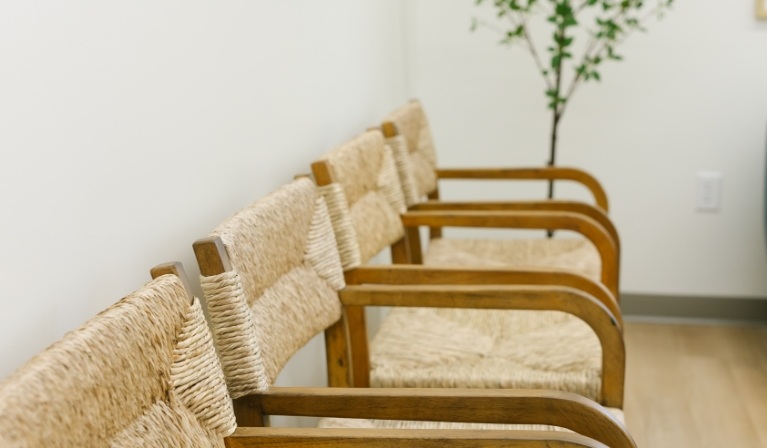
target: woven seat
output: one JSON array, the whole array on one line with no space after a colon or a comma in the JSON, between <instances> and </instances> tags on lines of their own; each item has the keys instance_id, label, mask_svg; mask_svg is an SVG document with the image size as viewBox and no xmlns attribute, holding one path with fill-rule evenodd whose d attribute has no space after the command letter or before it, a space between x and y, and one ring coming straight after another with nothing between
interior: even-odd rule
<instances>
[{"instance_id":1,"label":"woven seat","mask_svg":"<svg viewBox=\"0 0 767 448\"><path fill-rule=\"evenodd\" d=\"M240 426L262 426L268 424L268 414L328 416L321 425L326 428L349 428L357 418L373 422L380 420L403 421L423 419L466 423L481 423L485 417L489 423L545 424L568 427L590 437L597 436L592 431L611 433L621 426L598 405L571 394L537 391L529 394L548 400L537 409L514 409L515 403L524 403L518 391L498 391L490 394L458 389L446 390L381 389L345 388L353 382L351 368L357 361L349 356L349 338L346 322L356 307L344 301L353 288L346 285L331 218L339 210L327 205L310 179L301 178L236 213L221 224L206 238L197 241L194 245L214 335ZM274 380L290 357L312 337L325 331L328 379L333 388L295 388L273 387ZM402 429L420 429L415 437L441 437L439 433L423 432L428 429L440 429L428 422L401 423ZM601 423L594 422L576 430L568 420L597 411ZM618 435L599 436L619 444L634 445L621 429ZM359 196L369 204L384 204L384 198L375 194ZM566 402L585 407L568 411L556 410ZM566 437L549 435L543 428L539 435L526 434L519 437ZM566 419L567 425L545 420ZM499 413L487 416L491 409L502 409ZM382 208L383 218L390 212Z\"/></svg>"},{"instance_id":2,"label":"woven seat","mask_svg":"<svg viewBox=\"0 0 767 448\"><path fill-rule=\"evenodd\" d=\"M177 276L165 275L116 303L30 360L0 385L0 447L132 447L143 446L190 447L223 446L223 438L235 430L235 420L225 383L199 303L190 297Z\"/></svg>"},{"instance_id":3,"label":"woven seat","mask_svg":"<svg viewBox=\"0 0 767 448\"><path fill-rule=\"evenodd\" d=\"M518 310L497 310L511 305L516 293L509 290L507 302L497 305L479 305L484 290L474 290L461 308L442 304L440 308L396 308L385 318L369 350L369 378L354 378L360 384L386 387L546 388L574 392L614 407L622 407L625 356L621 334L612 324L597 333L597 327L583 318L561 312L553 304L549 312L532 311L535 304L525 302L526 293L520 293L522 302ZM332 214L337 224L335 229L348 279L353 278L356 267L390 245L401 245L405 233L402 222L388 217L403 210L401 199L385 192L395 190L383 183L392 177L384 173L394 168L386 162L390 156L380 131L371 130L355 140L328 153L312 166L320 188L336 213ZM474 250L486 250L496 258L484 259L483 266L502 265L516 256L491 243L471 246L446 246L452 242L444 241L443 251L437 250L431 263L465 266L454 254L463 253L475 258ZM551 250L550 258L576 257L590 247L581 240L555 240L562 250ZM503 270L490 281L483 280L485 271L476 268L460 278L460 284L486 284L503 280ZM355 353L367 353L364 332L358 329L353 337L356 344ZM544 246L508 242L536 255L546 250ZM614 336L616 343L609 351L603 350L602 345ZM434 276L430 266L423 266L423 279ZM359 198L378 197L376 208ZM451 289L445 287L445 299L458 304L451 294ZM604 309L602 316L614 323L615 316ZM607 376L616 381L610 387L604 386ZM351 322L355 325L365 326L360 318ZM397 272L391 272L387 279L392 282ZM401 284L414 284L413 280L403 280ZM364 176L359 175L366 160ZM375 229L365 218L375 221ZM548 279L556 280L557 272ZM356 257L344 257L351 252ZM470 309L474 307L496 309Z\"/></svg>"},{"instance_id":4,"label":"woven seat","mask_svg":"<svg viewBox=\"0 0 767 448\"><path fill-rule=\"evenodd\" d=\"M572 316L561 312L469 310L412 308L408 309L398 308L392 311L382 324L378 334L371 346L371 385L378 387L473 387L510 389L543 388L569 391L593 399L600 399L601 349L598 340L587 324Z\"/></svg>"},{"instance_id":5,"label":"woven seat","mask_svg":"<svg viewBox=\"0 0 767 448\"><path fill-rule=\"evenodd\" d=\"M590 241L583 239L499 239L495 240L477 239L438 238L430 241L428 250L424 255L423 263L427 265L441 266L473 266L494 267L513 266L522 268L537 266L572 269L596 281L600 280L601 261L598 253Z\"/></svg>"},{"instance_id":6,"label":"woven seat","mask_svg":"<svg viewBox=\"0 0 767 448\"><path fill-rule=\"evenodd\" d=\"M619 253L619 239L614 227L605 214L607 210L607 201L603 191L596 181L585 173L570 169L510 170L438 170L436 153L427 118L419 101L411 101L390 114L382 125L388 144L392 149L407 206L412 210L450 210L451 205L456 210L554 210L587 213L589 219L596 219L610 235L615 249ZM600 276L602 269L600 252L586 240L581 239L576 251L572 246L573 242L547 239L519 239L510 241L479 239L443 239L441 229L432 226L432 235L422 261L432 264L456 264L462 261L470 265L503 265L515 267L541 266L574 269L589 277ZM506 203L502 202L490 203L447 203L439 201L438 178L481 179L485 176L492 179L553 179L562 174L565 179L582 181L592 188L599 204L595 207L580 203L550 201ZM413 262L421 262L420 249L416 249ZM609 285L617 297L617 286ZM425 201L426 196L433 200Z\"/></svg>"}]
</instances>

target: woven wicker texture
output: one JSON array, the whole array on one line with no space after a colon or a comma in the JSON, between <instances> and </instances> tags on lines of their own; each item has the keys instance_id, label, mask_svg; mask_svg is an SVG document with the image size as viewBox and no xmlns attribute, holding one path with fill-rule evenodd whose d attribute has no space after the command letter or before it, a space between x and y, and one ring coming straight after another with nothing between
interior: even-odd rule
<instances>
[{"instance_id":1,"label":"woven wicker texture","mask_svg":"<svg viewBox=\"0 0 767 448\"><path fill-rule=\"evenodd\" d=\"M177 336L177 341L173 351L173 363L171 367L171 384L181 404L195 415L205 427L210 428L219 434L230 434L236 426L225 379L200 302L195 298L185 312L183 324Z\"/></svg>"},{"instance_id":2,"label":"woven wicker texture","mask_svg":"<svg viewBox=\"0 0 767 448\"><path fill-rule=\"evenodd\" d=\"M397 135L386 139L386 143L392 152L397 170L400 179L400 183L405 200L406 206L409 207L422 201L422 196L419 191L414 175L414 169L408 148L407 141L403 135Z\"/></svg>"},{"instance_id":3,"label":"woven wicker texture","mask_svg":"<svg viewBox=\"0 0 767 448\"><path fill-rule=\"evenodd\" d=\"M402 165L410 167L417 197L422 197L433 191L437 186L436 170L437 166L437 157L430 129L426 115L420 102L414 100L401 107L390 114L385 121L394 122L399 132L406 139L408 150L408 160L397 161ZM395 144L389 138L390 144ZM407 180L402 184L407 186ZM407 205L412 205L414 202Z\"/></svg>"},{"instance_id":4,"label":"woven wicker texture","mask_svg":"<svg viewBox=\"0 0 767 448\"><path fill-rule=\"evenodd\" d=\"M325 418L320 420L318 427L329 428L358 428L365 429L369 428L380 429L476 429L499 430L516 430L520 431L529 430L560 431L570 431L560 427L541 425L531 425L464 423L446 422L418 421L379 420L363 419ZM610 413L619 421L625 424L625 418L622 410L615 408L607 408Z\"/></svg>"},{"instance_id":5,"label":"woven wicker texture","mask_svg":"<svg viewBox=\"0 0 767 448\"><path fill-rule=\"evenodd\" d=\"M378 387L442 387L555 389L576 393L598 401L601 385L601 347L596 336L588 325L571 315L558 312L449 309L399 308L392 310L383 323L371 346L371 385Z\"/></svg>"},{"instance_id":6,"label":"woven wicker texture","mask_svg":"<svg viewBox=\"0 0 767 448\"><path fill-rule=\"evenodd\" d=\"M29 361L0 385L0 447L36 447L169 446L190 447L223 446L223 437L235 430L234 415L210 336L197 302L190 306L186 293L177 277L168 275L161 277L107 309Z\"/></svg>"},{"instance_id":7,"label":"woven wicker texture","mask_svg":"<svg viewBox=\"0 0 767 448\"><path fill-rule=\"evenodd\" d=\"M359 265L359 260L352 260L345 257L345 249L356 242L361 261L365 262L387 247L399 240L405 234L399 215L405 208L405 201L400 187L396 166L390 149L385 145L382 134L377 130L371 130L324 155L323 159L328 161L341 188L324 186L321 190L331 210L343 211L344 207L337 204L345 202L349 214L332 215L337 240L342 250L342 261L345 268ZM341 191L344 197L338 196Z\"/></svg>"},{"instance_id":8,"label":"woven wicker texture","mask_svg":"<svg viewBox=\"0 0 767 448\"><path fill-rule=\"evenodd\" d=\"M341 185L337 183L331 183L331 184L319 187L318 190L325 199L333 226L334 233L337 244L340 257L342 261L343 269L359 266L361 263L360 247L357 241L356 232L352 221L348 203L344 195Z\"/></svg>"},{"instance_id":9,"label":"woven wicker texture","mask_svg":"<svg viewBox=\"0 0 767 448\"><path fill-rule=\"evenodd\" d=\"M439 238L430 241L428 250L424 256L424 264L445 266L449 265L460 266L495 267L507 266L522 267L528 266L565 268L574 270L599 282L601 273L601 259L595 246L585 239L467 239Z\"/></svg>"},{"instance_id":10,"label":"woven wicker texture","mask_svg":"<svg viewBox=\"0 0 767 448\"><path fill-rule=\"evenodd\" d=\"M314 336L338 320L342 313L337 291L344 287L344 279L327 207L311 181L305 178L297 180L235 214L220 225L210 236L221 236L234 269L218 276L201 277L215 338L231 395L235 398L267 389L289 359Z\"/></svg>"}]
</instances>

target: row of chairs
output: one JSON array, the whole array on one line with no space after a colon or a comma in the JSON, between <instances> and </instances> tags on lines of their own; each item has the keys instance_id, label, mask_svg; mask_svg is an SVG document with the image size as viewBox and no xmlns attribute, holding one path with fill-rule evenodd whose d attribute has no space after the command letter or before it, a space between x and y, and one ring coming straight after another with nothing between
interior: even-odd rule
<instances>
[{"instance_id":1,"label":"row of chairs","mask_svg":"<svg viewBox=\"0 0 767 448\"><path fill-rule=\"evenodd\" d=\"M238 212L193 245L208 313L207 323L199 301L191 295L182 267L176 262L152 268L153 281L90 320L32 359L0 385L0 446L346 446L502 446L635 447L622 421L625 356L618 296L619 239L606 214L606 196L597 182L581 171L547 168L524 170L439 170L423 107L416 100L395 111L379 129L370 130L326 154L312 165L313 179L302 176ZM482 178L577 180L592 189L597 205L560 201L450 203L439 199L438 178ZM274 387L274 381L289 359L314 336L324 332L329 388ZM442 228L452 226L568 229L584 235L579 239L499 240L458 240L442 238ZM269 415L321 416L319 428L270 428ZM373 341L368 342L364 310L372 306L392 307ZM389 247L393 265L369 264L372 258ZM419 238L422 225L431 228L428 245Z\"/></svg>"}]
</instances>

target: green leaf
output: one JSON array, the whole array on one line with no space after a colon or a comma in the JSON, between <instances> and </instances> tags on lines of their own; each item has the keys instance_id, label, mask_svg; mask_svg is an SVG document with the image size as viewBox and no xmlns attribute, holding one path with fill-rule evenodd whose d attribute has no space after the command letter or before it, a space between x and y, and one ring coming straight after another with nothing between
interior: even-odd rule
<instances>
[{"instance_id":1,"label":"green leaf","mask_svg":"<svg viewBox=\"0 0 767 448\"><path fill-rule=\"evenodd\" d=\"M545 2L539 0L474 0L475 5L491 6L496 14L503 22L500 43L506 45L514 44L519 40L525 40L532 44L533 36L527 32L539 31L535 26L550 23L553 31L550 38L540 46L548 50L549 66L540 67L538 71L548 81L561 72L565 65L572 65L576 78L581 81L601 81L600 69L603 62L610 60L619 61L623 58L616 52L616 48L628 34L634 31L644 31L643 23L646 18L654 18L654 14L646 15L645 10L656 12L660 15L671 7L675 0L546 0L550 13L538 15L539 11L537 7ZM549 108L557 111L568 99L559 88L546 89L546 99ZM590 54L574 54L576 34L581 32L595 41ZM472 32L486 24L481 19L473 18L471 25ZM588 27L583 21L583 17L588 17ZM586 7L595 9L583 12ZM536 25L533 19L540 19Z\"/></svg>"},{"instance_id":2,"label":"green leaf","mask_svg":"<svg viewBox=\"0 0 767 448\"><path fill-rule=\"evenodd\" d=\"M612 46L608 46L607 49L607 58L613 60L619 61L623 59L621 56L614 53L614 50Z\"/></svg>"}]
</instances>

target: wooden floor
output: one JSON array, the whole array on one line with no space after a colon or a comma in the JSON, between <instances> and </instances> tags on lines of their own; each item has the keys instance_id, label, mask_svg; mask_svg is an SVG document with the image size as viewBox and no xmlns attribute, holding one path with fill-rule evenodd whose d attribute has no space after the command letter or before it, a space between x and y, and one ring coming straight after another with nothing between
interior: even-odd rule
<instances>
[{"instance_id":1,"label":"wooden floor","mask_svg":"<svg viewBox=\"0 0 767 448\"><path fill-rule=\"evenodd\" d=\"M698 326L627 323L625 332L628 357L625 408L627 424L639 448L715 448L767 448L767 327L748 326Z\"/></svg>"}]
</instances>

